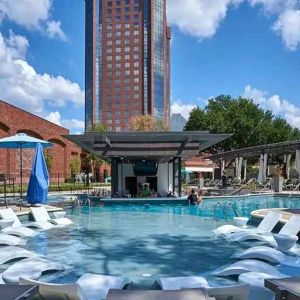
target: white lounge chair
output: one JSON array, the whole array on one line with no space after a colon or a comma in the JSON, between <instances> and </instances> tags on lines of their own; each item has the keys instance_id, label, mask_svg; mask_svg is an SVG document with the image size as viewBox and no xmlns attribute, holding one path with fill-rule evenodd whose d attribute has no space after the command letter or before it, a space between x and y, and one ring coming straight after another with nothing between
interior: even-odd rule
<instances>
[{"instance_id":1,"label":"white lounge chair","mask_svg":"<svg viewBox=\"0 0 300 300\"><path fill-rule=\"evenodd\" d=\"M39 256L35 253L22 248L12 246L8 246L6 247L1 247L0 250L0 265L4 264L12 260L28 258L34 257L38 257Z\"/></svg>"},{"instance_id":2,"label":"white lounge chair","mask_svg":"<svg viewBox=\"0 0 300 300\"><path fill-rule=\"evenodd\" d=\"M48 213L48 212L44 206L40 206L42 207L31 207L31 212L35 221L40 224L45 223L43 224L48 223L50 222L56 225L59 225L64 226L69 225L73 223L70 219L66 218L64 218L52 219Z\"/></svg>"},{"instance_id":3,"label":"white lounge chair","mask_svg":"<svg viewBox=\"0 0 300 300\"><path fill-rule=\"evenodd\" d=\"M238 285L228 286L210 287L207 281L204 277L196 276L187 276L185 277L180 277L158 278L156 281L162 290L177 290L193 288L193 289L200 288L205 288L209 296L214 298L218 300L228 300L226 299L235 300L248 300L249 289L249 285Z\"/></svg>"},{"instance_id":4,"label":"white lounge chair","mask_svg":"<svg viewBox=\"0 0 300 300\"><path fill-rule=\"evenodd\" d=\"M3 233L0 233L0 245L18 246L22 246L26 245L27 241L28 240L11 235Z\"/></svg>"},{"instance_id":5,"label":"white lounge chair","mask_svg":"<svg viewBox=\"0 0 300 300\"><path fill-rule=\"evenodd\" d=\"M287 277L287 275L282 274L277 268L276 266L272 266L264 262L257 260L248 259L246 260L239 261L226 267L224 267L211 273L213 274L211 275L223 277L230 276L234 276L242 274L248 272L256 272L269 274L273 276L275 276L279 278L283 277Z\"/></svg>"},{"instance_id":6,"label":"white lounge chair","mask_svg":"<svg viewBox=\"0 0 300 300\"><path fill-rule=\"evenodd\" d=\"M14 222L11 227L7 227L1 230L1 232L3 232L7 234L16 235L22 237L31 237L36 236L37 232L31 229L24 226L23 225L15 213L11 208L6 208L8 209L0 209L0 217L5 220L14 220Z\"/></svg>"},{"instance_id":7,"label":"white lounge chair","mask_svg":"<svg viewBox=\"0 0 300 300\"><path fill-rule=\"evenodd\" d=\"M30 227L39 229L43 230L47 230L52 228L55 226L49 222L35 222L21 223L18 217L12 209L8 209L6 212L6 214L7 218L15 220L14 224L18 225L17 226L21 224L24 227Z\"/></svg>"},{"instance_id":8,"label":"white lounge chair","mask_svg":"<svg viewBox=\"0 0 300 300\"><path fill-rule=\"evenodd\" d=\"M273 234L271 232L267 233L256 233L243 231L239 232L238 232L231 234L227 237L228 241L232 242L250 240L256 240L265 242L275 246L277 245L276 241L274 238ZM278 234L288 236L295 236L299 233L300 229L300 215L293 215L286 223L279 232Z\"/></svg>"},{"instance_id":9,"label":"white lounge chair","mask_svg":"<svg viewBox=\"0 0 300 300\"><path fill-rule=\"evenodd\" d=\"M56 284L40 282L25 278L20 277L20 284L27 285L39 285L39 293L43 298L61 300L67 299L78 300L97 300L106 299L107 294L110 289L123 289L126 285L130 284L130 280L127 278L94 274L85 274L79 278L76 283L64 284Z\"/></svg>"},{"instance_id":10,"label":"white lounge chair","mask_svg":"<svg viewBox=\"0 0 300 300\"><path fill-rule=\"evenodd\" d=\"M270 247L264 246L255 246L257 247L252 247L246 250L236 252L232 257L232 258L239 259L255 259L267 261L271 263L286 265L294 267L299 267L300 269L300 257L296 256L287 255L276 249Z\"/></svg>"},{"instance_id":11,"label":"white lounge chair","mask_svg":"<svg viewBox=\"0 0 300 300\"><path fill-rule=\"evenodd\" d=\"M21 261L17 262L4 271L1 275L2 279L5 283L19 283L19 277L24 277L32 279L38 279L42 276L43 272L50 271L60 271L65 269L61 264L44 259L42 258L34 257L32 258L28 258Z\"/></svg>"},{"instance_id":12,"label":"white lounge chair","mask_svg":"<svg viewBox=\"0 0 300 300\"><path fill-rule=\"evenodd\" d=\"M271 232L282 217L281 213L274 212L272 211L267 214L256 228L243 228L232 225L227 224L219 227L217 229L213 230L214 233L218 235L228 235L237 232L259 233Z\"/></svg>"},{"instance_id":13,"label":"white lounge chair","mask_svg":"<svg viewBox=\"0 0 300 300\"><path fill-rule=\"evenodd\" d=\"M156 279L157 284L161 287L162 290L180 290L184 288L208 288L209 286L208 282L207 281L204 277L198 276L187 276L185 277L176 277L160 278Z\"/></svg>"}]
</instances>

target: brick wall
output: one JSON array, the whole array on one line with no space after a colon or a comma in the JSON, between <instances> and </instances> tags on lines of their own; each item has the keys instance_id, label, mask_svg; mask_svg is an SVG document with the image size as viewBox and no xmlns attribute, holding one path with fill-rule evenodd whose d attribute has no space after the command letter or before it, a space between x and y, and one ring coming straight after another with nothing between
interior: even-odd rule
<instances>
[{"instance_id":1,"label":"brick wall","mask_svg":"<svg viewBox=\"0 0 300 300\"><path fill-rule=\"evenodd\" d=\"M55 145L49 150L53 158L52 168L49 172L53 181L57 182L58 176L61 182L70 176L70 160L72 155L80 157L81 149L61 136L69 134L68 130L62 127L56 125L41 118L0 100L0 138L14 135L17 133L25 133L31 136L52 142ZM19 181L19 169L20 151L12 149L0 149L0 173L4 173L14 175ZM23 162L24 178L23 182L27 182L29 178L32 165L34 150L23 150Z\"/></svg>"}]
</instances>

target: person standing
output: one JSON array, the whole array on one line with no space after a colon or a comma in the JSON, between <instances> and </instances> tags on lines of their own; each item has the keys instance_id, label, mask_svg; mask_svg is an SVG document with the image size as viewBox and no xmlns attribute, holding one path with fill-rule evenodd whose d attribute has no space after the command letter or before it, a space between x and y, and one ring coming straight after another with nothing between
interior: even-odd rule
<instances>
[{"instance_id":1,"label":"person standing","mask_svg":"<svg viewBox=\"0 0 300 300\"><path fill-rule=\"evenodd\" d=\"M194 189L192 189L190 195L188 196L188 200L190 205L194 205L198 204L198 198L197 194L196 194Z\"/></svg>"}]
</instances>

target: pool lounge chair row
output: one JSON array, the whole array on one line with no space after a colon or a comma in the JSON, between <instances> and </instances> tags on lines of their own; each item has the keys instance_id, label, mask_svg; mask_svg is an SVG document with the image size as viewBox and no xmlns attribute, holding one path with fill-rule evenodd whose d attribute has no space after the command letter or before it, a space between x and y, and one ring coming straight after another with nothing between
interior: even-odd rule
<instances>
[{"instance_id":1,"label":"pool lounge chair row","mask_svg":"<svg viewBox=\"0 0 300 300\"><path fill-rule=\"evenodd\" d=\"M72 224L72 221L67 218L51 219L45 207L41 206L42 207L31 207L31 212L35 221L26 223L21 223L18 217L15 213L11 208L3 209L0 210L0 216L2 220L13 221L12 225L8 227L1 230L0 235L0 244L3 245L17 246L26 245L27 240L23 238L27 238L35 236L39 232L32 229L33 228L41 230L47 230L52 228L56 226L56 225L63 226Z\"/></svg>"},{"instance_id":2,"label":"pool lounge chair row","mask_svg":"<svg viewBox=\"0 0 300 300\"><path fill-rule=\"evenodd\" d=\"M245 250L234 253L232 258L240 260L230 265L224 266L212 273L216 276L238 276L239 282L250 284L250 297L260 299L257 295L260 295L261 299L274 299L274 294L264 288L264 283L265 279L276 278L286 278L290 276L300 276L300 257L294 254L297 252L299 253L299 247L293 245L298 240L297 236L300 230L300 215L294 215L286 222L277 235L272 234L272 231L283 215L278 212L269 212L260 223L257 228L250 229L246 228L240 228L235 226L229 225L222 226L216 229L214 233L224 235L228 241L233 242L237 241L240 242L251 240L267 243L271 246L279 246L287 252L285 254L278 249L272 248L268 246L255 246ZM278 245L276 241L278 238L283 239L283 243ZM271 266L269 263L276 264Z\"/></svg>"},{"instance_id":3,"label":"pool lounge chair row","mask_svg":"<svg viewBox=\"0 0 300 300\"><path fill-rule=\"evenodd\" d=\"M163 278L156 280L162 290L145 291L135 290L120 291L132 282L127 278L101 275L91 274L85 274L76 283L70 284L54 284L35 281L24 278L20 278L20 284L27 285L38 285L40 295L46 299L51 299L94 300L113 300L117 299L138 300L157 300L162 299L166 300L170 299L174 300L178 299L193 300L211 299L222 300L248 300L249 286L244 284L240 285L217 287L209 287L205 278L199 276L197 281L194 277ZM170 289L170 280L172 283L172 289Z\"/></svg>"},{"instance_id":4,"label":"pool lounge chair row","mask_svg":"<svg viewBox=\"0 0 300 300\"><path fill-rule=\"evenodd\" d=\"M239 242L249 240L255 240L265 242L275 247L277 244L272 231L280 220L283 218L281 213L271 211L266 215L257 228L242 228L232 225L224 225L214 230L215 233L223 235L231 242ZM281 229L278 234L280 236L293 238L297 239L296 235L297 236L300 230L300 215L292 215L291 217L285 224ZM287 243L289 242L287 238Z\"/></svg>"}]
</instances>

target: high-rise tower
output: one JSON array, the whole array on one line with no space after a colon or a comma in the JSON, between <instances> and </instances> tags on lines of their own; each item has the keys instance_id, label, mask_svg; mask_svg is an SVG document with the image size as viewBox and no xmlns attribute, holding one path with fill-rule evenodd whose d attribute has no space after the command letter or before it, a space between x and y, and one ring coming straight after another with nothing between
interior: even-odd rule
<instances>
[{"instance_id":1,"label":"high-rise tower","mask_svg":"<svg viewBox=\"0 0 300 300\"><path fill-rule=\"evenodd\" d=\"M163 120L169 126L170 112L170 49L171 29L167 26L166 7L166 0L86 0L86 13L85 29L86 33L85 66L85 115L86 129L91 128L95 123L106 124L111 131L122 131L128 129L130 120L133 116L150 114L157 118Z\"/></svg>"}]
</instances>

